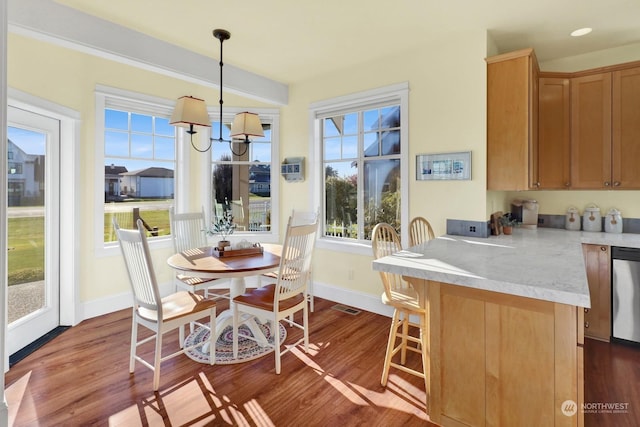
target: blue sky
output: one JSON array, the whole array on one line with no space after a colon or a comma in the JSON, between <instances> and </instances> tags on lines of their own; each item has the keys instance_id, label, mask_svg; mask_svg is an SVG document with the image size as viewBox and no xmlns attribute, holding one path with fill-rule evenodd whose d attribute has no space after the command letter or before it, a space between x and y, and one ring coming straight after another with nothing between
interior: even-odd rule
<instances>
[{"instance_id":1,"label":"blue sky","mask_svg":"<svg viewBox=\"0 0 640 427\"><path fill-rule=\"evenodd\" d=\"M9 126L7 131L8 137L11 141L26 153L28 154L41 155L45 155L45 134L33 131Z\"/></svg>"}]
</instances>

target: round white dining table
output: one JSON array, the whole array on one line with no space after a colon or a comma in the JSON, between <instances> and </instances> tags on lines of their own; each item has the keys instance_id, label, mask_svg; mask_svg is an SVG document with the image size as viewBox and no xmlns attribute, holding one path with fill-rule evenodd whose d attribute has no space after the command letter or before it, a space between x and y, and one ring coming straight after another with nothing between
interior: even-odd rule
<instances>
[{"instance_id":1,"label":"round white dining table","mask_svg":"<svg viewBox=\"0 0 640 427\"><path fill-rule=\"evenodd\" d=\"M179 273L194 277L207 278L224 278L231 279L230 292L230 309L222 311L216 318L216 334L214 338L217 339L227 326L233 325L233 298L244 293L246 286L244 278L276 271L279 266L282 246L277 244L262 244L263 252L249 255L221 257L214 255L214 247L205 247L190 249L173 255L167 259L168 265ZM243 320L245 324L249 327L253 335L262 346L266 345L266 339L254 317ZM207 348L203 348L203 352L207 352Z\"/></svg>"}]
</instances>

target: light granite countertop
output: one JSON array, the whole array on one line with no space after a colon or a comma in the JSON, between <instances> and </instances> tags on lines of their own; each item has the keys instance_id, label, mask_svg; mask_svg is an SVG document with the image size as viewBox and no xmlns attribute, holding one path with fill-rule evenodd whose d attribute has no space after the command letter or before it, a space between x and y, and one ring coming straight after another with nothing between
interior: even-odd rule
<instances>
[{"instance_id":1,"label":"light granite countertop","mask_svg":"<svg viewBox=\"0 0 640 427\"><path fill-rule=\"evenodd\" d=\"M640 248L640 235L627 233L619 234L570 231L555 229L540 228L533 230L517 228L512 235L504 235L480 238L446 235L386 257L373 261L373 270L382 271L473 288L590 308L590 299L581 243Z\"/></svg>"}]
</instances>

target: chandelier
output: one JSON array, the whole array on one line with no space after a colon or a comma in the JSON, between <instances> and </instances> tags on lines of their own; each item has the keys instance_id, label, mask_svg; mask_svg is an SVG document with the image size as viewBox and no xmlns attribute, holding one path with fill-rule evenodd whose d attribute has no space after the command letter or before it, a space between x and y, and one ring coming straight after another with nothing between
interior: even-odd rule
<instances>
[{"instance_id":1,"label":"chandelier","mask_svg":"<svg viewBox=\"0 0 640 427\"><path fill-rule=\"evenodd\" d=\"M211 124L204 100L191 96L183 96L178 99L170 120L171 125L187 128L186 133L190 134L192 147L199 152L207 152L211 147L213 141L228 142L232 153L238 157L245 154L251 141L250 137L264 137L262 125L257 114L248 112L237 113L232 122L230 130L230 140L225 140L222 135L223 116L223 41L230 39L230 33L222 29L214 29L212 35L220 41L220 58L219 65L220 69L219 100L219 138L210 138L208 146L203 149L196 146L193 140L193 135L197 133L194 126L211 127ZM238 153L233 150L233 143L241 143L244 150Z\"/></svg>"}]
</instances>

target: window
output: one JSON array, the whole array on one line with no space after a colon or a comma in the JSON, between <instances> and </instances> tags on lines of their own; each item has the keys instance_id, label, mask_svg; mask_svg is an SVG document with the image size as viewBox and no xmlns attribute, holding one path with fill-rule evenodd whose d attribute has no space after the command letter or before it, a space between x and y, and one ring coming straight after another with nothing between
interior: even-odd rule
<instances>
[{"instance_id":1,"label":"window","mask_svg":"<svg viewBox=\"0 0 640 427\"><path fill-rule=\"evenodd\" d=\"M22 174L22 163L9 162L8 165L8 173L12 175L15 174Z\"/></svg>"},{"instance_id":2,"label":"window","mask_svg":"<svg viewBox=\"0 0 640 427\"><path fill-rule=\"evenodd\" d=\"M226 211L230 211L237 226L236 234L257 234L262 241L278 239L277 221L277 196L278 170L277 137L278 115L270 110L259 113L265 137L252 139L248 147L241 143L233 143L231 147L228 143L214 141L211 150L211 219L220 218ZM222 137L228 141L232 114L223 120ZM218 138L220 130L219 122L213 122L211 130L213 138ZM265 239L268 235L274 239Z\"/></svg>"},{"instance_id":3,"label":"window","mask_svg":"<svg viewBox=\"0 0 640 427\"><path fill-rule=\"evenodd\" d=\"M320 172L316 174L316 199L321 207L322 219L322 241L341 244L349 243L369 245L373 227L380 222L392 224L401 235L406 227L407 205L406 196L408 184L407 103L408 91L405 84L323 102L312 105L311 114L315 131L314 145L316 162Z\"/></svg>"},{"instance_id":4,"label":"window","mask_svg":"<svg viewBox=\"0 0 640 427\"><path fill-rule=\"evenodd\" d=\"M102 178L103 196L101 206L103 225L102 241L106 244L117 241L112 225L114 216L121 228L136 228L136 220L141 218L151 237L163 236L170 234L169 207L174 204L176 159L176 128L168 124L172 108L150 98L137 98L135 94L126 94L131 97L124 98L120 92L107 94L97 93L97 124L98 140L104 143L100 146L102 162L98 170L103 171Z\"/></svg>"}]
</instances>

